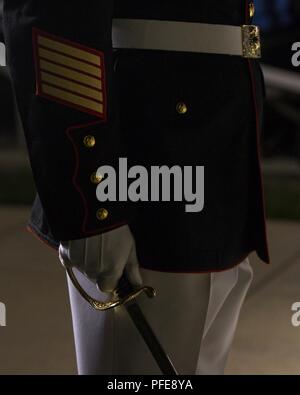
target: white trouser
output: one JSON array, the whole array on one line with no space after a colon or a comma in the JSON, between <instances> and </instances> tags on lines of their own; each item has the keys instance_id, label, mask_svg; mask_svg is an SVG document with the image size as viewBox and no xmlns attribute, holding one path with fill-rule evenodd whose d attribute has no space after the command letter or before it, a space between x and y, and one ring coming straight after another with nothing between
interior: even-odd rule
<instances>
[{"instance_id":1,"label":"white trouser","mask_svg":"<svg viewBox=\"0 0 300 395\"><path fill-rule=\"evenodd\" d=\"M157 289L159 295L154 299L140 297L139 304L166 351L170 356L175 366L180 374L223 374L225 366L236 328L240 311L253 275L248 259L235 267L224 272L201 274L176 274L145 270L140 270L145 283ZM123 307L107 312L96 312L81 297L69 280L69 287L74 330L77 361L79 374L160 374L158 367ZM91 282L77 272L79 281L89 293L100 299L106 299L105 295L100 293Z\"/></svg>"}]
</instances>

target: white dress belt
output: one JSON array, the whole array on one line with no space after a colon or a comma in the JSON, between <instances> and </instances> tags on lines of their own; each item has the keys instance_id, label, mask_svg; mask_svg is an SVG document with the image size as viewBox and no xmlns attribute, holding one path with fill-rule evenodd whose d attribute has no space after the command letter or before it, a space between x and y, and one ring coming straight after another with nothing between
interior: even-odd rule
<instances>
[{"instance_id":1,"label":"white dress belt","mask_svg":"<svg viewBox=\"0 0 300 395\"><path fill-rule=\"evenodd\" d=\"M113 47L117 49L138 49L175 51L231 55L255 58L260 57L260 46L259 27L252 25L237 26L214 24L185 22L137 19L113 19L112 34Z\"/></svg>"}]
</instances>

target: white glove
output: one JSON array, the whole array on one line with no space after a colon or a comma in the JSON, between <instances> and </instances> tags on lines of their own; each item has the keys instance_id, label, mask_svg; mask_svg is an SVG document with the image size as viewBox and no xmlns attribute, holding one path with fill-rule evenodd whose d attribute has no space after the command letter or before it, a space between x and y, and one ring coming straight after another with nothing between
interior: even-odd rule
<instances>
[{"instance_id":1,"label":"white glove","mask_svg":"<svg viewBox=\"0 0 300 395\"><path fill-rule=\"evenodd\" d=\"M61 242L59 249L59 259L65 266L74 267L76 268L92 281L97 284L100 290L104 292L111 292L116 289L121 278L124 272L128 280L133 286L141 286L142 280L139 270L139 264L136 253L135 241L129 227L126 225L106 233L87 238L64 242Z\"/></svg>"}]
</instances>

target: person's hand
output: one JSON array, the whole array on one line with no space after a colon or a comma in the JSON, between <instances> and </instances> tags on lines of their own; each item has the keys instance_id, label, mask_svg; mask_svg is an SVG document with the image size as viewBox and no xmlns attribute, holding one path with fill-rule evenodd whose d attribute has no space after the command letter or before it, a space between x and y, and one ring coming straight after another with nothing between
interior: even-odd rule
<instances>
[{"instance_id":1,"label":"person's hand","mask_svg":"<svg viewBox=\"0 0 300 395\"><path fill-rule=\"evenodd\" d=\"M143 284L139 270L139 264L136 253L135 241L129 227L126 225L106 233L94 236L88 238L70 241L60 243L59 252L59 260L66 266L76 268L92 281L97 284L100 290L104 292L111 292L116 289L120 279L124 273L132 286L139 286Z\"/></svg>"}]
</instances>

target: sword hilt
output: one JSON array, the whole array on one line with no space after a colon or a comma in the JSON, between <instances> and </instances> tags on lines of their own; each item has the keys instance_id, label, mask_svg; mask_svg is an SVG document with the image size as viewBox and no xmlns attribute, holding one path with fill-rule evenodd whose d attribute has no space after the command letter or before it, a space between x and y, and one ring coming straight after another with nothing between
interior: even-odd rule
<instances>
[{"instance_id":1,"label":"sword hilt","mask_svg":"<svg viewBox=\"0 0 300 395\"><path fill-rule=\"evenodd\" d=\"M72 268L65 266L66 270L71 281L82 297L97 311L106 311L117 307L126 305L127 310L143 338L153 356L164 375L178 375L176 370L169 357L165 352L144 316L138 304L135 303L127 304L135 299L141 294L145 292L147 296L151 298L155 296L156 292L154 288L147 286L136 288L133 287L128 280L124 273L119 282L118 286L113 295L118 298L105 302L100 301L90 296L82 287L79 283L72 269Z\"/></svg>"},{"instance_id":2,"label":"sword hilt","mask_svg":"<svg viewBox=\"0 0 300 395\"><path fill-rule=\"evenodd\" d=\"M114 297L112 300L104 302L96 299L89 295L83 288L78 281L74 273L72 268L65 265L66 270L69 277L72 283L77 290L80 294L95 310L100 311L104 311L112 309L126 304L135 299L144 292L150 299L157 295L155 289L149 286L144 286L137 288L133 288L124 275L119 284L118 289L114 293Z\"/></svg>"}]
</instances>

